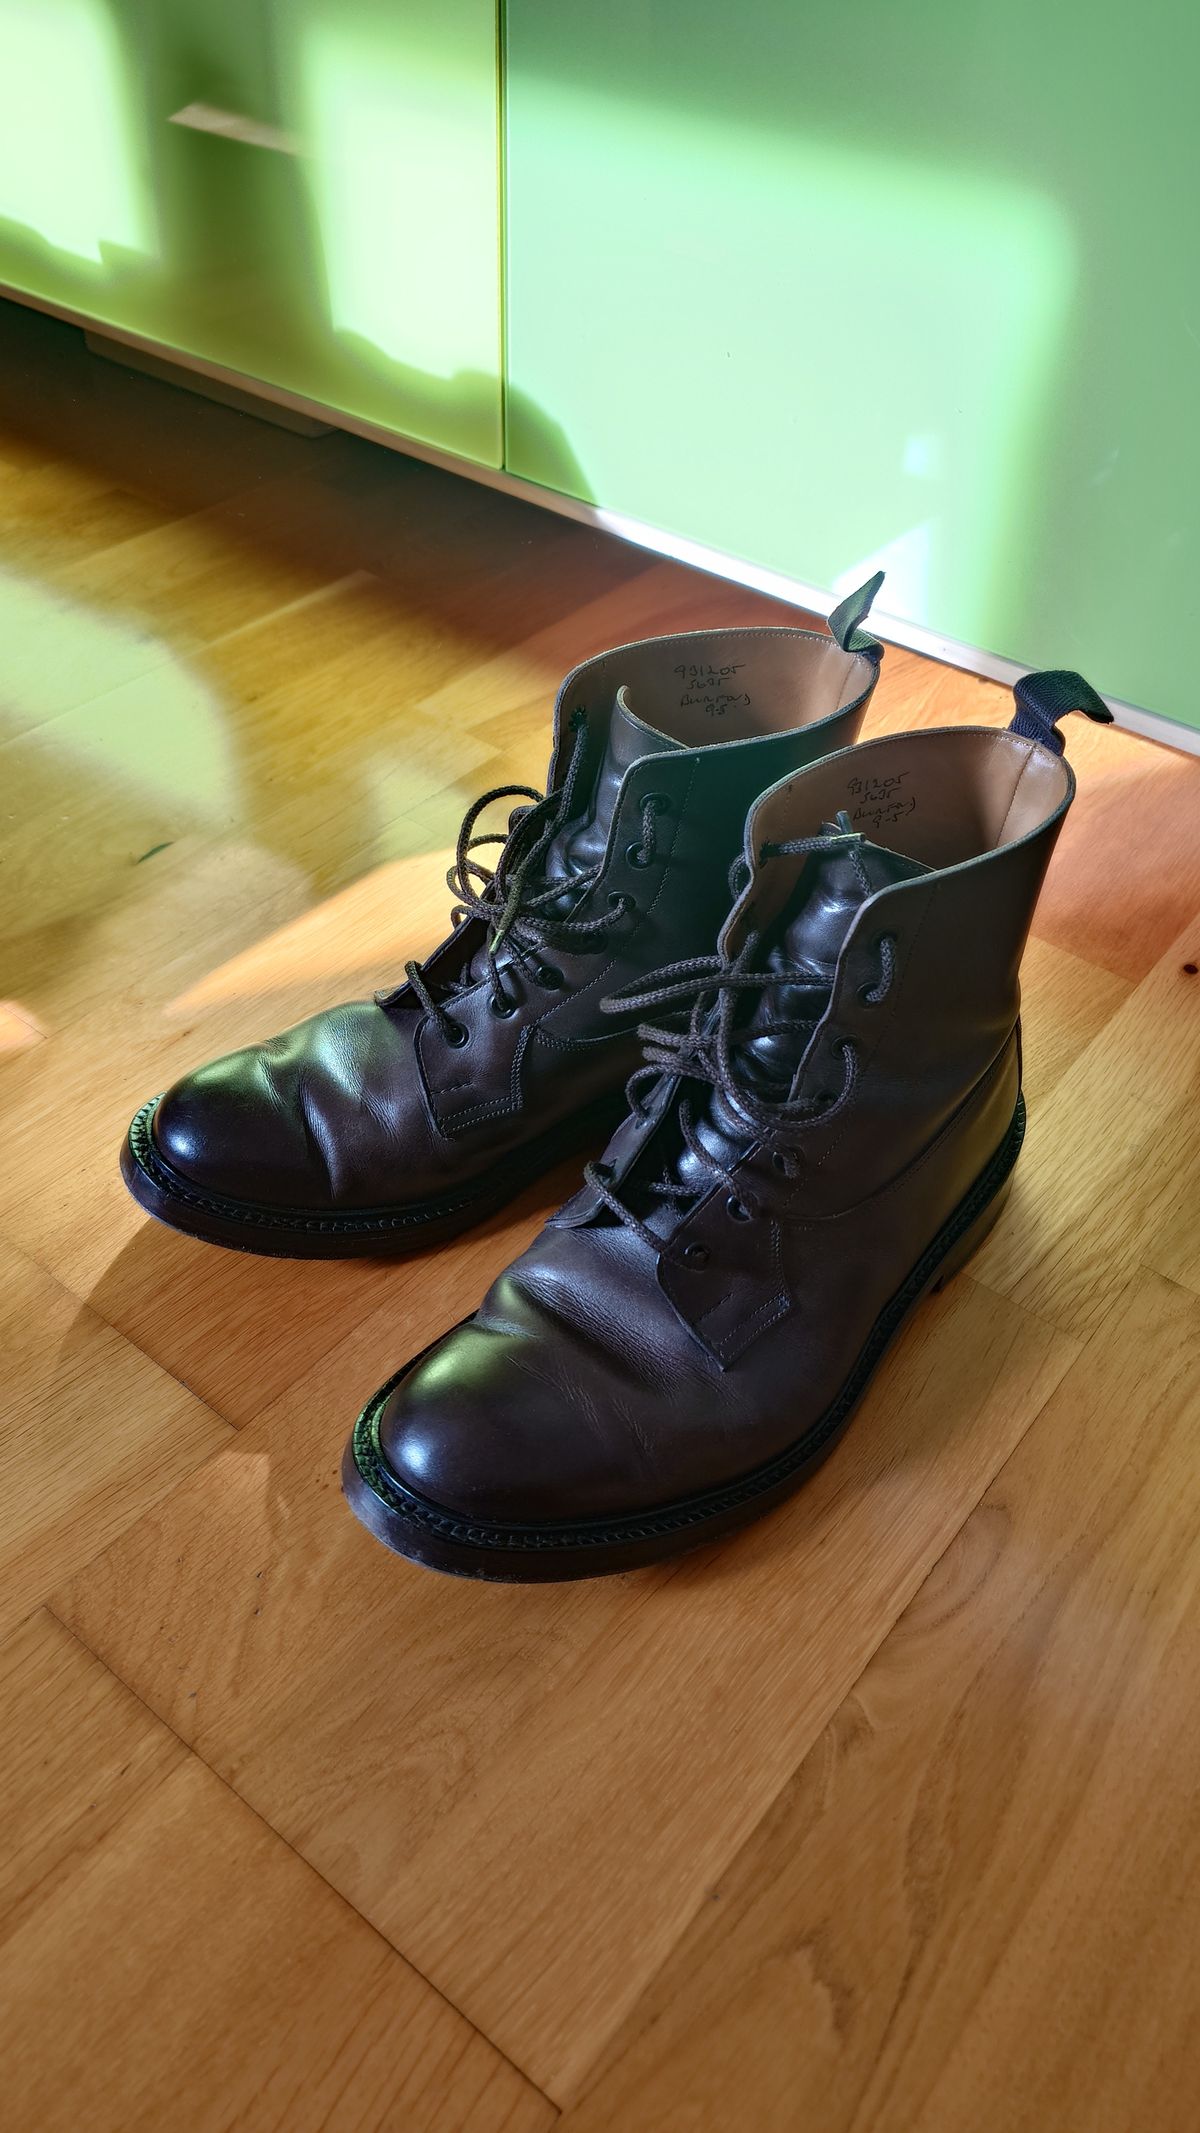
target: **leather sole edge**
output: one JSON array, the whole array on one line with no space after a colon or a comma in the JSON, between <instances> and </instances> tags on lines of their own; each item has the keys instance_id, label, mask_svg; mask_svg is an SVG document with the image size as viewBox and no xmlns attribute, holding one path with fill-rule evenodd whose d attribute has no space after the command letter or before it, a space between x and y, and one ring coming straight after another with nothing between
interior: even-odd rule
<instances>
[{"instance_id":1,"label":"leather sole edge","mask_svg":"<svg viewBox=\"0 0 1200 2133\"><path fill-rule=\"evenodd\" d=\"M273 1210L206 1192L171 1170L152 1145L151 1122L161 1096L150 1100L136 1113L120 1150L121 1175L134 1200L155 1220L197 1240L262 1256L305 1258L396 1256L447 1240L500 1210L540 1175L591 1142L601 1145L624 1110L624 1098L618 1093L519 1148L461 1192L403 1206L332 1214L305 1210Z\"/></svg>"}]
</instances>

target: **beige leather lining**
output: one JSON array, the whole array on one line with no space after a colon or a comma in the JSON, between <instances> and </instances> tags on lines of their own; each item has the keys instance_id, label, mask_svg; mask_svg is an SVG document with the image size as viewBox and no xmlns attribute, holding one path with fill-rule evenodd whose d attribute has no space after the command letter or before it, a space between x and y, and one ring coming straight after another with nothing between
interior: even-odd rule
<instances>
[{"instance_id":1,"label":"beige leather lining","mask_svg":"<svg viewBox=\"0 0 1200 2133\"><path fill-rule=\"evenodd\" d=\"M821 720L865 694L874 679L874 663L863 655L844 651L833 639L787 629L759 628L697 632L646 640L607 653L572 676L590 700L600 693L611 699L619 689L625 708L642 722L689 748L791 730Z\"/></svg>"},{"instance_id":2,"label":"beige leather lining","mask_svg":"<svg viewBox=\"0 0 1200 2133\"><path fill-rule=\"evenodd\" d=\"M861 835L931 867L942 868L962 863L1027 835L1059 810L1070 792L1066 763L1035 742L1002 730L959 728L885 736L818 763L769 795L754 814L756 844L784 842L813 833L843 810Z\"/></svg>"}]
</instances>

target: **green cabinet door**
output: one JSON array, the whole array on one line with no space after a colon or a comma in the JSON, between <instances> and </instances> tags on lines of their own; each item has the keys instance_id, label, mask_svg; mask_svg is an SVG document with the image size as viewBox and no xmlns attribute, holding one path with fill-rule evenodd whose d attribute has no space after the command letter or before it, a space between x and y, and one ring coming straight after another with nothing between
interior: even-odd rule
<instances>
[{"instance_id":1,"label":"green cabinet door","mask_svg":"<svg viewBox=\"0 0 1200 2133\"><path fill-rule=\"evenodd\" d=\"M43 300L493 466L501 459L496 0L132 0L0 0L0 60L6 114L0 133L0 281Z\"/></svg>"},{"instance_id":2,"label":"green cabinet door","mask_svg":"<svg viewBox=\"0 0 1200 2133\"><path fill-rule=\"evenodd\" d=\"M1190 614L1200 555L1200 257L1194 240L1200 161L1195 105L1200 15L1162 0L1138 8L1043 0L866 0L851 11L804 1L611 0L601 9L507 0L507 201L508 463L514 471L832 592L885 565L884 610L961 643L1027 663L1081 666L1106 692L1178 720L1200 723L1190 671Z\"/></svg>"}]
</instances>

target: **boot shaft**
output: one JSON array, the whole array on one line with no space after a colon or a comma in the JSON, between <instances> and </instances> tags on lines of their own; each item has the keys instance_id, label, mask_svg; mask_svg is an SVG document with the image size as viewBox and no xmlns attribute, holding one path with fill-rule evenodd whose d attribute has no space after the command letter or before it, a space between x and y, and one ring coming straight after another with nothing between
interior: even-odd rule
<instances>
[{"instance_id":1,"label":"boot shaft","mask_svg":"<svg viewBox=\"0 0 1200 2133\"><path fill-rule=\"evenodd\" d=\"M819 858L787 849L825 824L838 823L868 856L898 855L907 878L888 880L860 901L846 926L824 1009L800 1063L791 1096L814 1107L804 1132L805 1174L813 1207L843 1205L851 1166L854 1190L874 1190L902 1169L935 1135L1014 1039L1020 1008L1019 967L1042 884L1076 788L1053 718L1067 707L1048 683L1073 682L1074 705L1095 719L1109 714L1080 677L1031 676L1010 729L948 728L884 736L829 757L766 794L748 818L746 860L751 878L722 935L721 953L732 960L749 936L767 937ZM840 1095L853 1075L852 1155L846 1132L851 1103ZM1048 699L1053 709L1042 717L1029 708Z\"/></svg>"},{"instance_id":2,"label":"boot shaft","mask_svg":"<svg viewBox=\"0 0 1200 2133\"><path fill-rule=\"evenodd\" d=\"M833 611L829 633L787 628L724 629L665 635L608 650L571 671L557 696L548 794L563 797L563 818L537 865L550 889L562 883L562 911L581 922L617 913L602 954L573 952L569 941L547 950L560 983L553 994L535 1002L537 1027L555 1044L613 1031L599 1014L598 1001L652 967L709 949L728 910L730 868L741 851L747 812L767 788L830 751L854 742L877 681L882 648L862 627L878 578ZM480 949L485 929L475 918L446 939L424 966L433 984L451 980ZM518 953L501 950L499 960L510 971L512 994L523 1001L527 990ZM458 1104L449 1085L443 1101L433 1092L439 1124L450 1125ZM510 1038L514 1066L528 1015L514 1017ZM462 1077L447 1068L448 1085Z\"/></svg>"}]
</instances>

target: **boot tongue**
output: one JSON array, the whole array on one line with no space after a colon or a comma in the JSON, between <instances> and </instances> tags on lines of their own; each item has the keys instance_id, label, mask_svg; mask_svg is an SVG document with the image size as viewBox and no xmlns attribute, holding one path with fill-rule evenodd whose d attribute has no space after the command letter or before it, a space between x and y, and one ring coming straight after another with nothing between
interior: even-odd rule
<instances>
[{"instance_id":1,"label":"boot tongue","mask_svg":"<svg viewBox=\"0 0 1200 2133\"><path fill-rule=\"evenodd\" d=\"M861 904L879 890L928 872L924 865L861 838L841 848L813 855L801 872L792 895L772 928L762 966L769 974L789 969L802 974L794 983L775 985L758 996L746 1025L747 1032L763 1031L739 1044L738 1057L752 1089L759 1095L786 1095L814 1025L824 1011L842 945ZM834 836L850 832L848 820L823 825L823 834Z\"/></svg>"},{"instance_id":2,"label":"boot tongue","mask_svg":"<svg viewBox=\"0 0 1200 2133\"><path fill-rule=\"evenodd\" d=\"M622 780L629 767L640 758L679 751L681 744L644 723L629 710L618 692L610 717L604 751L582 813L564 825L552 844L542 867L546 882L567 881L602 862Z\"/></svg>"}]
</instances>

